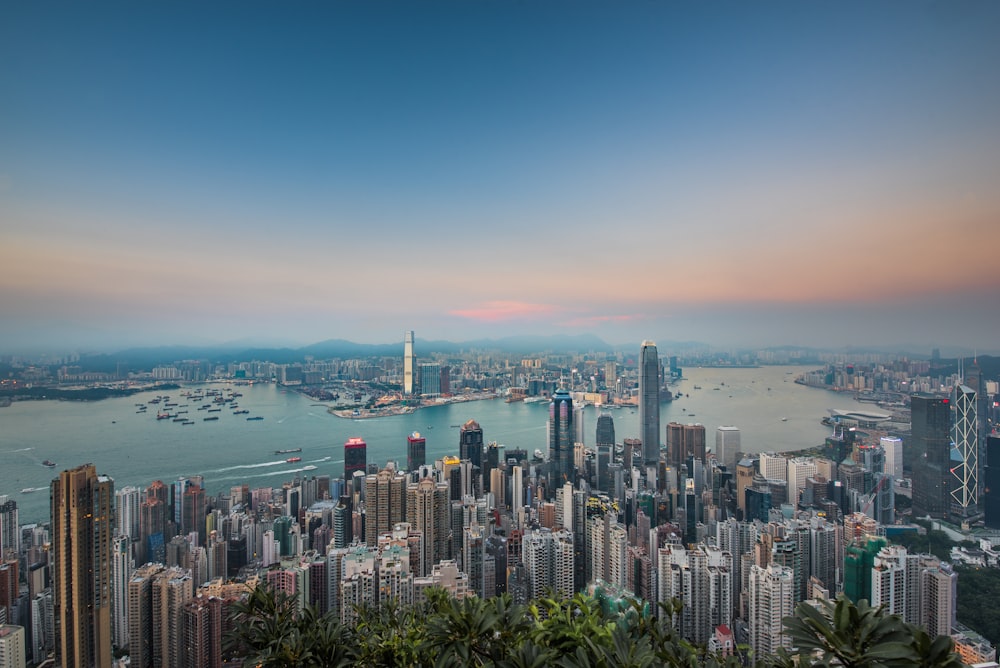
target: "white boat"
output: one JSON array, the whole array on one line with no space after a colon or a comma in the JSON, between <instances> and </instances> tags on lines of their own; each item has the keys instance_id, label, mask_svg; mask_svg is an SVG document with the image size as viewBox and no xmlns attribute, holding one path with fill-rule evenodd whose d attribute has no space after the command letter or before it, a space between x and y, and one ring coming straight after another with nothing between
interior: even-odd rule
<instances>
[{"instance_id":1,"label":"white boat","mask_svg":"<svg viewBox=\"0 0 1000 668\"><path fill-rule=\"evenodd\" d=\"M539 459L540 460L544 459L544 457L543 452L539 449L534 450L534 455L535 459Z\"/></svg>"},{"instance_id":2,"label":"white boat","mask_svg":"<svg viewBox=\"0 0 1000 668\"><path fill-rule=\"evenodd\" d=\"M302 468L303 471L307 471L316 470L318 466L312 465L308 465L303 467Z\"/></svg>"}]
</instances>

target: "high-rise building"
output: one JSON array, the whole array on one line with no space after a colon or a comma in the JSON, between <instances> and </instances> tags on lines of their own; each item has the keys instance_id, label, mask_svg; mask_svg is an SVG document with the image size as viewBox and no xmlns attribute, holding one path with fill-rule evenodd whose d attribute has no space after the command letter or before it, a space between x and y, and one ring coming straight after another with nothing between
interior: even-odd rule
<instances>
[{"instance_id":1,"label":"high-rise building","mask_svg":"<svg viewBox=\"0 0 1000 668\"><path fill-rule=\"evenodd\" d=\"M407 437L407 471L411 472L415 471L426 463L426 439L418 432L415 431Z\"/></svg>"},{"instance_id":2,"label":"high-rise building","mask_svg":"<svg viewBox=\"0 0 1000 668\"><path fill-rule=\"evenodd\" d=\"M16 501L10 499L5 495L0 495L0 559L11 557L18 558L20 551L20 529L18 515L18 507Z\"/></svg>"},{"instance_id":3,"label":"high-rise building","mask_svg":"<svg viewBox=\"0 0 1000 668\"><path fill-rule=\"evenodd\" d=\"M407 487L406 520L414 531L420 532L422 536L422 553L419 560L419 576L423 577L430 573L434 565L447 557L449 537L451 530L449 519L449 486L445 483L437 483L429 476L416 483L412 483Z\"/></svg>"},{"instance_id":4,"label":"high-rise building","mask_svg":"<svg viewBox=\"0 0 1000 668\"><path fill-rule=\"evenodd\" d=\"M655 343L649 340L644 340L641 345L639 363L639 407L640 437L643 443L643 462L645 466L654 465L659 461L660 427L660 367Z\"/></svg>"},{"instance_id":5,"label":"high-rise building","mask_svg":"<svg viewBox=\"0 0 1000 668\"><path fill-rule=\"evenodd\" d=\"M889 475L895 480L903 479L903 444L901 439L897 437L882 437L880 440L880 445L884 453L884 472Z\"/></svg>"},{"instance_id":6,"label":"high-rise building","mask_svg":"<svg viewBox=\"0 0 1000 668\"><path fill-rule=\"evenodd\" d=\"M983 502L986 527L993 529L1000 529L1000 436L990 436L986 438L987 446L987 463L983 488Z\"/></svg>"},{"instance_id":7,"label":"high-rise building","mask_svg":"<svg viewBox=\"0 0 1000 668\"><path fill-rule=\"evenodd\" d=\"M904 457L909 463L913 474L912 483L913 515L917 517L927 515L940 518L948 514L951 482L954 478L950 472L951 432L951 401L947 398L915 393L911 398L911 436L909 444L904 443Z\"/></svg>"},{"instance_id":8,"label":"high-rise building","mask_svg":"<svg viewBox=\"0 0 1000 668\"><path fill-rule=\"evenodd\" d=\"M24 668L26 664L26 636L24 627L6 624L0 624L0 668Z\"/></svg>"},{"instance_id":9,"label":"high-rise building","mask_svg":"<svg viewBox=\"0 0 1000 668\"><path fill-rule=\"evenodd\" d=\"M403 392L406 395L412 395L414 391L415 358L414 347L414 333L412 330L405 333L404 337Z\"/></svg>"},{"instance_id":10,"label":"high-rise building","mask_svg":"<svg viewBox=\"0 0 1000 668\"><path fill-rule=\"evenodd\" d=\"M598 447L604 445L613 447L615 443L615 431L613 417L608 413L603 413L598 416L596 428L596 437L595 442Z\"/></svg>"},{"instance_id":11,"label":"high-rise building","mask_svg":"<svg viewBox=\"0 0 1000 668\"><path fill-rule=\"evenodd\" d=\"M86 464L63 472L51 483L52 553L54 580L53 586L56 642L56 663L66 668L97 666L110 666L113 659L111 634L112 584L112 556L114 485L109 477L97 474L93 464Z\"/></svg>"},{"instance_id":12,"label":"high-rise building","mask_svg":"<svg viewBox=\"0 0 1000 668\"><path fill-rule=\"evenodd\" d=\"M479 423L474 420L470 419L460 428L459 459L471 461L474 468L481 469L484 444L484 436L483 431Z\"/></svg>"},{"instance_id":13,"label":"high-rise building","mask_svg":"<svg viewBox=\"0 0 1000 668\"><path fill-rule=\"evenodd\" d=\"M748 598L749 643L756 656L765 656L774 654L780 647L790 648L790 638L782 632L783 626L782 619L792 614L795 586L793 569L770 563L765 569L756 565L750 566Z\"/></svg>"},{"instance_id":14,"label":"high-rise building","mask_svg":"<svg viewBox=\"0 0 1000 668\"><path fill-rule=\"evenodd\" d=\"M573 439L574 435L573 424L573 408L571 396L565 389L559 389L554 393L549 409L549 450L550 468L549 485L547 493L551 496L556 488L561 486L567 481L575 485L575 476Z\"/></svg>"},{"instance_id":15,"label":"high-rise building","mask_svg":"<svg viewBox=\"0 0 1000 668\"><path fill-rule=\"evenodd\" d=\"M420 394L430 396L439 396L441 393L441 387L440 383L441 369L440 365L436 363L424 363L419 365Z\"/></svg>"},{"instance_id":16,"label":"high-rise building","mask_svg":"<svg viewBox=\"0 0 1000 668\"><path fill-rule=\"evenodd\" d=\"M351 481L356 471L366 475L367 473L367 444L361 437L351 437L346 442L344 448L344 476L345 482Z\"/></svg>"},{"instance_id":17,"label":"high-rise building","mask_svg":"<svg viewBox=\"0 0 1000 668\"><path fill-rule=\"evenodd\" d=\"M406 478L403 474L386 467L376 474L366 476L366 492L365 543L370 547L376 547L379 536L391 532L394 526L406 518Z\"/></svg>"},{"instance_id":18,"label":"high-rise building","mask_svg":"<svg viewBox=\"0 0 1000 668\"><path fill-rule=\"evenodd\" d=\"M977 415L977 392L966 385L957 385L953 393L953 408L954 412L951 459L951 505L960 517L966 517L977 512L980 492L979 485L980 463L979 423Z\"/></svg>"},{"instance_id":19,"label":"high-rise building","mask_svg":"<svg viewBox=\"0 0 1000 668\"><path fill-rule=\"evenodd\" d=\"M196 484L191 484L184 490L184 496L182 520L182 534L194 533L198 534L198 545L204 547L207 535L206 526L206 495L204 489Z\"/></svg>"},{"instance_id":20,"label":"high-rise building","mask_svg":"<svg viewBox=\"0 0 1000 668\"><path fill-rule=\"evenodd\" d=\"M716 433L715 454L721 464L725 465L730 472L734 471L737 461L736 457L740 451L741 445L739 428L734 426L718 426Z\"/></svg>"},{"instance_id":21,"label":"high-rise building","mask_svg":"<svg viewBox=\"0 0 1000 668\"><path fill-rule=\"evenodd\" d=\"M528 578L530 598L540 598L550 587L557 598L569 599L574 593L574 562L573 533L567 529L552 530L545 528L525 531L522 541L522 559Z\"/></svg>"},{"instance_id":22,"label":"high-rise building","mask_svg":"<svg viewBox=\"0 0 1000 668\"><path fill-rule=\"evenodd\" d=\"M132 559L131 540L127 535L118 535L113 538L112 561L112 637L114 645L120 648L128 645L129 639L128 614L128 585L135 567Z\"/></svg>"}]
</instances>

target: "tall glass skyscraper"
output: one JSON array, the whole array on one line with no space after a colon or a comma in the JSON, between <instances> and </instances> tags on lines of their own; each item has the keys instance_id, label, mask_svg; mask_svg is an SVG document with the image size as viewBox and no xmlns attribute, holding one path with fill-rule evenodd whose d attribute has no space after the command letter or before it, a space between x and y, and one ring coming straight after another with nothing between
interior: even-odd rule
<instances>
[{"instance_id":1,"label":"tall glass skyscraper","mask_svg":"<svg viewBox=\"0 0 1000 668\"><path fill-rule=\"evenodd\" d=\"M908 446L904 443L904 459L910 463L913 477L912 485L913 511L915 516L929 515L940 518L945 517L949 508L951 481L955 479L950 472L951 434L951 408L949 399L930 395L915 394L911 398L911 437Z\"/></svg>"},{"instance_id":2,"label":"tall glass skyscraper","mask_svg":"<svg viewBox=\"0 0 1000 668\"><path fill-rule=\"evenodd\" d=\"M415 356L414 351L414 333L412 330L405 333L404 340L404 351L403 392L406 395L413 395L414 389Z\"/></svg>"},{"instance_id":3,"label":"tall glass skyscraper","mask_svg":"<svg viewBox=\"0 0 1000 668\"><path fill-rule=\"evenodd\" d=\"M641 344L639 364L639 410L640 434L643 445L643 464L648 465L656 465L659 459L660 399L659 393L660 387L659 375L660 371L656 346L654 342L647 340Z\"/></svg>"},{"instance_id":4,"label":"tall glass skyscraper","mask_svg":"<svg viewBox=\"0 0 1000 668\"><path fill-rule=\"evenodd\" d=\"M556 488L560 487L567 481L575 485L574 449L573 408L571 397L566 389L559 389L554 394L550 407L549 430L549 457L550 461L549 494L554 494Z\"/></svg>"},{"instance_id":5,"label":"tall glass skyscraper","mask_svg":"<svg viewBox=\"0 0 1000 668\"><path fill-rule=\"evenodd\" d=\"M977 392L965 385L959 385L954 389L953 400L954 419L953 424L953 449L951 453L951 472L954 477L951 492L952 501L960 510L961 515L966 517L977 511L979 496L979 476L980 472L979 457L979 439L977 409Z\"/></svg>"}]
</instances>

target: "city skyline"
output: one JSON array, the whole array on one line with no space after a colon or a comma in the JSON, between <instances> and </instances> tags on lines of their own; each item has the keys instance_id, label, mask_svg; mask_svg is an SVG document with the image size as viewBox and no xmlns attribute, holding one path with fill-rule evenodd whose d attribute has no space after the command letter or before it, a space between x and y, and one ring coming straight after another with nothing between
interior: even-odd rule
<instances>
[{"instance_id":1,"label":"city skyline","mask_svg":"<svg viewBox=\"0 0 1000 668\"><path fill-rule=\"evenodd\" d=\"M12 6L0 10L0 86L6 101L0 156L0 340L12 349L217 343L246 339L302 345L333 338L390 342L410 328L431 339L470 339L510 335L592 333L615 345L644 340L700 340L712 345L948 345L957 330L968 348L991 349L1000 318L993 304L1000 280L991 252L999 243L1000 85L991 65L1000 59L1000 6L988 3L875 3L829 6L552 3L537 6L473 3L304 5L293 10L252 3L228 7Z\"/></svg>"}]
</instances>

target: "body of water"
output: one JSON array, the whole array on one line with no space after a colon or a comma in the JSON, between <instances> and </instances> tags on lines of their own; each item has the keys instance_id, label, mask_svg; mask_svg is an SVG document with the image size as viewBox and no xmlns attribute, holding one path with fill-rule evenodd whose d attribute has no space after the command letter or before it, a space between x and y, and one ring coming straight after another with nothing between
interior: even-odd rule
<instances>
[{"instance_id":1,"label":"body of water","mask_svg":"<svg viewBox=\"0 0 1000 668\"><path fill-rule=\"evenodd\" d=\"M368 461L382 464L391 459L406 463L406 436L417 430L427 439L427 461L458 452L459 426L473 418L483 427L485 439L513 448L546 450L547 402L508 404L499 399L428 407L411 414L365 420L336 418L310 398L271 384L239 387L239 406L251 413L236 415L224 407L215 422L202 420L209 415L180 395L181 390L170 391L171 402L190 403L188 414L194 425L156 419L156 405L141 414L135 404L148 402L163 391L95 402L36 401L18 402L0 410L0 491L18 502L21 523L48 521L49 510L48 486L58 471L90 462L115 480L116 489L128 485L144 487L157 478L167 482L182 476L202 475L210 495L245 481L253 487L278 486L302 473L302 466L316 466L307 474L340 477L343 472L343 444L351 436L360 436L368 443ZM872 408L854 401L852 396L798 386L792 381L805 367L765 367L754 369L685 369L686 378L671 389L686 395L662 406L661 427L671 421L705 424L709 449L715 444L714 429L722 424L739 427L744 451L791 450L818 445L831 431L819 423L829 408ZM612 409L617 440L638 436L638 413L634 408ZM594 445L597 410L589 406L584 413L586 443ZM302 448L301 461L291 464L274 450ZM54 469L41 464L45 459L57 463ZM263 421L247 421L248 416L263 416ZM212 385L194 387L221 388L225 385Z\"/></svg>"}]
</instances>

